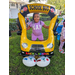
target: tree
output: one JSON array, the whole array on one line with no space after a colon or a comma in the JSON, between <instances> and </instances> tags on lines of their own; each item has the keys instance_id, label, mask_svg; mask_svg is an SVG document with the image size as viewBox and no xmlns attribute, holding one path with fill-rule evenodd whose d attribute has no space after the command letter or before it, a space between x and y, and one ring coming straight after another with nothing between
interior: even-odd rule
<instances>
[{"instance_id":1,"label":"tree","mask_svg":"<svg viewBox=\"0 0 75 75\"><path fill-rule=\"evenodd\" d=\"M56 10L57 9L64 11L65 7L64 8L65 0L47 0L47 3L52 5L56 6Z\"/></svg>"},{"instance_id":2,"label":"tree","mask_svg":"<svg viewBox=\"0 0 75 75\"><path fill-rule=\"evenodd\" d=\"M29 2L36 1L34 0L29 0Z\"/></svg>"}]
</instances>

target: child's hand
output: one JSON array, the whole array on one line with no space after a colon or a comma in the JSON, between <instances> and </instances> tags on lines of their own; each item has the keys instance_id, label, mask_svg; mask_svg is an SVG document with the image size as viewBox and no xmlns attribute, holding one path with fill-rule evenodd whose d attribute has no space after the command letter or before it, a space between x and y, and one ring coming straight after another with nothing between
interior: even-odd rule
<instances>
[{"instance_id":1,"label":"child's hand","mask_svg":"<svg viewBox=\"0 0 75 75\"><path fill-rule=\"evenodd\" d=\"M32 27L29 26L25 29L28 30Z\"/></svg>"}]
</instances>

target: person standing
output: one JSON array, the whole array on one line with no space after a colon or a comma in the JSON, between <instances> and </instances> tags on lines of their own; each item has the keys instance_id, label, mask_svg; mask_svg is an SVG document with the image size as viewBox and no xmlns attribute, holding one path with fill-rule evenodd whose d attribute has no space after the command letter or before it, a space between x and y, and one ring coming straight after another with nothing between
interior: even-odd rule
<instances>
[{"instance_id":1,"label":"person standing","mask_svg":"<svg viewBox=\"0 0 75 75\"><path fill-rule=\"evenodd\" d=\"M62 49L64 45L65 41L65 21L64 19L63 26L61 34L60 41L59 52L63 54L65 53L64 50L65 49Z\"/></svg>"}]
</instances>

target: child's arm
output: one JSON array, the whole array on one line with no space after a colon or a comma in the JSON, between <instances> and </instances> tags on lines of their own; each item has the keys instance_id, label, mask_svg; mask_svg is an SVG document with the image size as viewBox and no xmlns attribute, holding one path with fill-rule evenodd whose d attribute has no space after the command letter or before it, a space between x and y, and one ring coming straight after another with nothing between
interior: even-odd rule
<instances>
[{"instance_id":1,"label":"child's arm","mask_svg":"<svg viewBox=\"0 0 75 75\"><path fill-rule=\"evenodd\" d=\"M29 26L25 29L28 30L32 27Z\"/></svg>"},{"instance_id":2,"label":"child's arm","mask_svg":"<svg viewBox=\"0 0 75 75\"><path fill-rule=\"evenodd\" d=\"M43 27L47 29L49 29L49 26L46 26L44 23Z\"/></svg>"}]
</instances>

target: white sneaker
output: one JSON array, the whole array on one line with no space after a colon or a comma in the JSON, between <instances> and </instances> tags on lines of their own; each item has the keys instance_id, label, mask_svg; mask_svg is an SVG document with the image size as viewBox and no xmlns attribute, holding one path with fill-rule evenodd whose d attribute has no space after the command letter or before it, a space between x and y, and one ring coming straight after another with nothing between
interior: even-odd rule
<instances>
[{"instance_id":1,"label":"white sneaker","mask_svg":"<svg viewBox=\"0 0 75 75\"><path fill-rule=\"evenodd\" d=\"M60 53L65 54L64 50L59 50Z\"/></svg>"}]
</instances>

